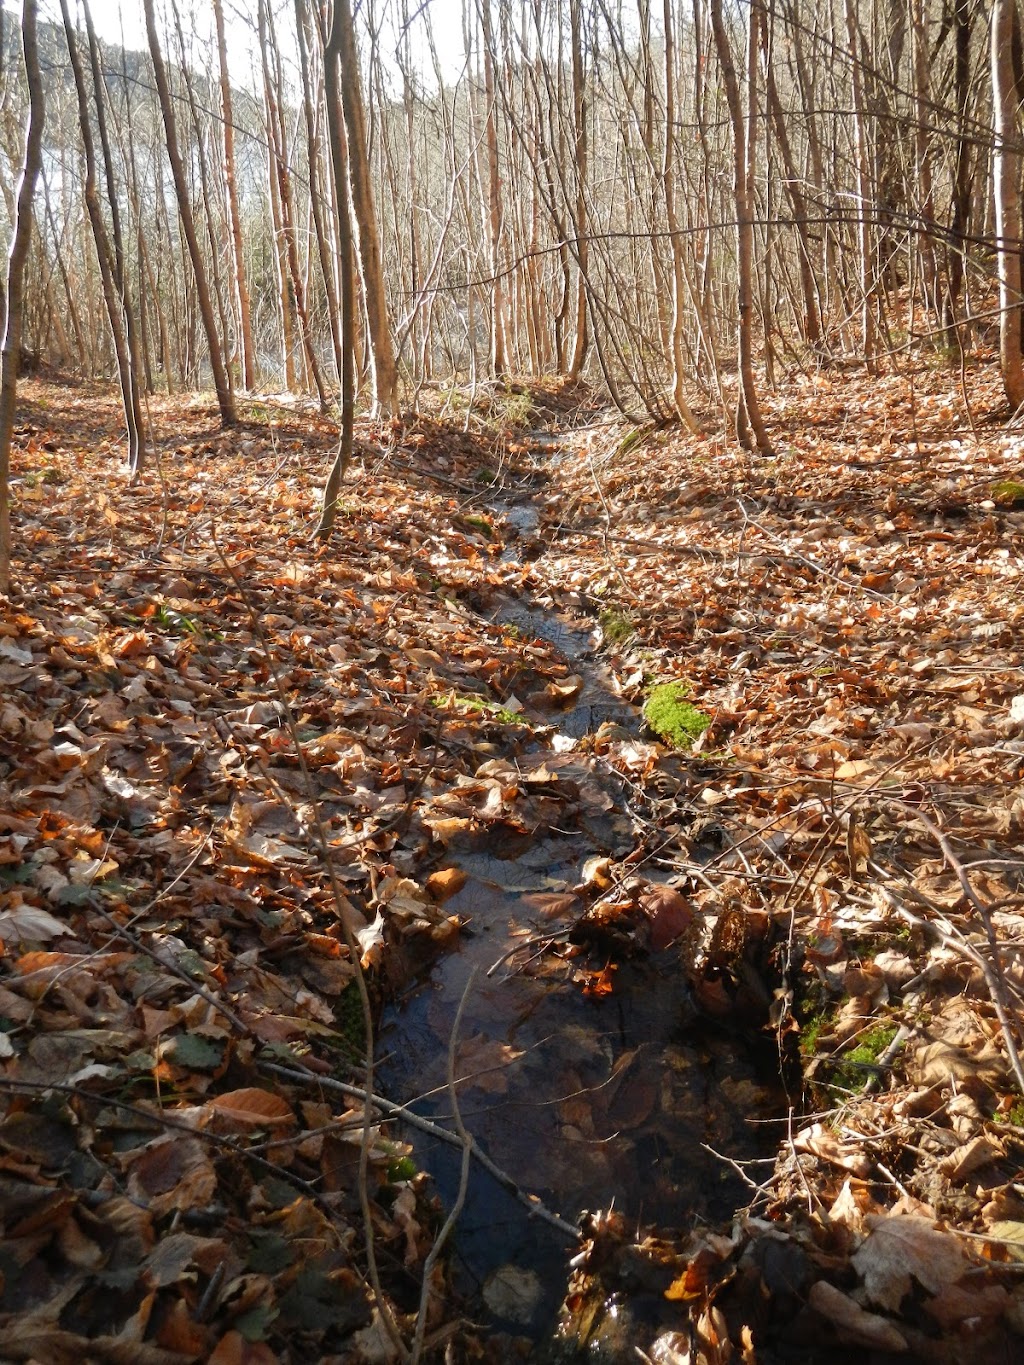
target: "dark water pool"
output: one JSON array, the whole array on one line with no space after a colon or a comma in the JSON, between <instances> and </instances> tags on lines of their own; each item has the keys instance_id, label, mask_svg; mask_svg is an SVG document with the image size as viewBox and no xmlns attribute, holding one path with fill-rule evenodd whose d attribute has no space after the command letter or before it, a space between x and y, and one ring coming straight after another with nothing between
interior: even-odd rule
<instances>
[{"instance_id":1,"label":"dark water pool","mask_svg":"<svg viewBox=\"0 0 1024 1365\"><path fill-rule=\"evenodd\" d=\"M745 1188L731 1168L705 1150L704 1143L734 1158L772 1154L775 1143L750 1120L778 1112L779 1095L740 1037L710 1031L696 1021L683 972L672 950L618 964L610 994L589 998L575 979L580 960L562 957L564 933L582 907L572 891L594 846L588 835L566 834L537 840L511 857L497 840L457 858L470 878L447 908L469 920L460 947L438 962L428 978L387 1011L380 1034L380 1081L388 1095L451 1127L451 1102L445 1085L449 1040L464 995L457 1056L458 1098L465 1126L490 1157L525 1190L572 1223L582 1211L613 1207L640 1222L683 1228L696 1216L723 1218L744 1201ZM487 1173L474 1165L467 1200L453 1243L459 1288L479 1316L540 1340L551 1330L563 1295L571 1243L534 1217ZM458 1188L459 1152L447 1145L415 1136L417 1162L430 1172L447 1207ZM488 971L519 944L524 946L489 975ZM554 946L544 953L541 935L554 937Z\"/></svg>"}]
</instances>

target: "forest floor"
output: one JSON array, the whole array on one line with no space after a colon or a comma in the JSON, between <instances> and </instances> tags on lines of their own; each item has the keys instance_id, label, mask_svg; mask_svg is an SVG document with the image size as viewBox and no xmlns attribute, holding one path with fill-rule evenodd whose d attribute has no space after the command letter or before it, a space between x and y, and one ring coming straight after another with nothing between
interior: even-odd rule
<instances>
[{"instance_id":1,"label":"forest floor","mask_svg":"<svg viewBox=\"0 0 1024 1365\"><path fill-rule=\"evenodd\" d=\"M432 396L434 415L364 423L330 543L311 538L336 433L331 423L274 399L246 402L243 426L221 433L209 400L152 402L157 454L135 487L126 479L115 398L86 384L24 383L13 457L15 588L0 611L0 1356L20 1361L217 1362L561 1359L686 1361L1019 1359L1024 1328L1024 1117L1021 1010L1024 981L1024 434L1009 426L991 363L956 372L910 360L876 377L837 368L790 379L767 404L776 456L754 459L720 437L630 428L581 389L538 382ZM437 1243L446 1210L412 1136L430 1127L477 1168L561 1242L560 1326L541 1330L529 1302L549 1270L490 1263L474 1299ZM487 946L485 906L504 915L490 956L506 973L487 1000L519 990L515 1028L470 1021L475 977L417 994L416 983ZM524 1022L544 1002L560 1009L545 1123L516 1151L518 1070L537 1088ZM368 1020L384 1095L413 1042L425 1055L410 1070L446 1104L393 1115L366 1100ZM729 1177L727 1207L686 1195L677 1163L697 1161ZM615 1192L631 1175L652 1194L639 1213ZM427 1034L413 1041L401 1022L426 998ZM687 1089L704 1067L698 1128ZM761 1059L727 1074L724 1052Z\"/></svg>"}]
</instances>

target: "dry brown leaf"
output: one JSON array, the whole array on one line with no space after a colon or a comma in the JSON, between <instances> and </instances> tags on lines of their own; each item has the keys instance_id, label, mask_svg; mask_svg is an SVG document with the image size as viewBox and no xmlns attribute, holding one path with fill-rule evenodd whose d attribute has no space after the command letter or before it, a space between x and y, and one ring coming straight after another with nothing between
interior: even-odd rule
<instances>
[{"instance_id":1,"label":"dry brown leaf","mask_svg":"<svg viewBox=\"0 0 1024 1365\"><path fill-rule=\"evenodd\" d=\"M246 1087L217 1095L206 1101L204 1110L216 1118L219 1126L225 1122L242 1130L286 1127L296 1123L294 1112L287 1101L275 1093L254 1087Z\"/></svg>"},{"instance_id":2,"label":"dry brown leaf","mask_svg":"<svg viewBox=\"0 0 1024 1365\"><path fill-rule=\"evenodd\" d=\"M428 892L435 901L442 904L461 890L467 881L467 874L456 866L436 870L428 876L425 884Z\"/></svg>"},{"instance_id":3,"label":"dry brown leaf","mask_svg":"<svg viewBox=\"0 0 1024 1365\"><path fill-rule=\"evenodd\" d=\"M932 1294L937 1294L954 1284L970 1266L953 1234L935 1228L929 1220L911 1215L894 1216L872 1215L866 1219L869 1235L851 1259L862 1279L869 1302L896 1312L914 1280Z\"/></svg>"},{"instance_id":4,"label":"dry brown leaf","mask_svg":"<svg viewBox=\"0 0 1024 1365\"><path fill-rule=\"evenodd\" d=\"M650 940L653 951L660 951L678 938L689 928L695 917L694 906L673 887L655 883L646 888L640 896L640 906L650 923Z\"/></svg>"},{"instance_id":5,"label":"dry brown leaf","mask_svg":"<svg viewBox=\"0 0 1024 1365\"><path fill-rule=\"evenodd\" d=\"M809 1306L834 1326L841 1340L873 1349L902 1353L908 1349L907 1340L893 1323L878 1315L866 1311L851 1298L825 1280L819 1280L812 1285L808 1297Z\"/></svg>"},{"instance_id":6,"label":"dry brown leaf","mask_svg":"<svg viewBox=\"0 0 1024 1365\"><path fill-rule=\"evenodd\" d=\"M866 1179L872 1172L873 1165L870 1159L858 1144L844 1143L822 1124L815 1124L795 1135L793 1145L796 1150L808 1152L836 1167L843 1169L862 1179Z\"/></svg>"}]
</instances>

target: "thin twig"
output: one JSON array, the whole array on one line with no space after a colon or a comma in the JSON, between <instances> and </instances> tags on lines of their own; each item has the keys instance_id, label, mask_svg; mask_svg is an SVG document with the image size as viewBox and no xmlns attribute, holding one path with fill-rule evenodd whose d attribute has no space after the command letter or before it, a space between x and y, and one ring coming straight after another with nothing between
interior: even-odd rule
<instances>
[{"instance_id":1,"label":"thin twig","mask_svg":"<svg viewBox=\"0 0 1024 1365\"><path fill-rule=\"evenodd\" d=\"M450 1099L457 1133L462 1143L462 1156L457 1196L446 1220L436 1237L423 1266L421 1293L411 1354L411 1365L418 1365L423 1349L433 1270L444 1247L456 1226L465 1204L468 1188L473 1142L463 1122L457 1095L456 1061L462 1018L477 975L475 966L471 971L458 1006L449 1041L447 1071L448 1092Z\"/></svg>"},{"instance_id":2,"label":"thin twig","mask_svg":"<svg viewBox=\"0 0 1024 1365\"><path fill-rule=\"evenodd\" d=\"M842 578L818 562L803 555L797 554L790 550L783 540L762 524L750 517L741 500L737 498L737 505L744 517L746 523L754 527L783 549L787 559L803 565L828 578L848 590L856 590L890 606L894 605L894 599L860 583Z\"/></svg>"},{"instance_id":3,"label":"thin twig","mask_svg":"<svg viewBox=\"0 0 1024 1365\"><path fill-rule=\"evenodd\" d=\"M490 1175L534 1216L563 1234L572 1241L579 1241L581 1234L579 1228L548 1209L536 1197L521 1189L513 1178L495 1164L479 1146L475 1140L471 1139L472 1156ZM384 1115L398 1120L450 1145L462 1147L464 1141L458 1134L414 1113L406 1106L372 1095L370 1103ZM260 1061L256 1064L262 1069L299 1083L314 1085L361 1100L366 1098L366 1088L349 1085L331 1078L282 1066L276 1063Z\"/></svg>"},{"instance_id":4,"label":"thin twig","mask_svg":"<svg viewBox=\"0 0 1024 1365\"><path fill-rule=\"evenodd\" d=\"M1011 1018L1011 1008L1007 998L1000 946L989 908L976 892L962 864L955 854L946 834L920 809L898 801L893 802L922 824L939 846L945 860L957 878L966 900L976 911L984 929L992 959L991 963L981 954L977 954L976 960L985 980L1001 1029L1009 1060L1019 1091L1024 1095L1024 1068L1014 1031L1014 1022Z\"/></svg>"}]
</instances>

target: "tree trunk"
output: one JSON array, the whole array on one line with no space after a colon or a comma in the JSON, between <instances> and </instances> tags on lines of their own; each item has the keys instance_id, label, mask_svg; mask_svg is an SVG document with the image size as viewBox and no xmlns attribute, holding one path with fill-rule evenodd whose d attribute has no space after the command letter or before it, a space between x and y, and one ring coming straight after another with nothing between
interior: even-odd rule
<instances>
[{"instance_id":1,"label":"tree trunk","mask_svg":"<svg viewBox=\"0 0 1024 1365\"><path fill-rule=\"evenodd\" d=\"M119 262L112 247L101 208L96 183L96 162L87 91L75 30L71 22L67 0L59 0L76 91L81 135L86 167L83 195L93 235L105 307L115 354L128 437L129 467L134 475L141 470L141 414L136 369L130 352L126 328L127 316L123 254ZM103 86L94 82L98 109Z\"/></svg>"},{"instance_id":2,"label":"tree trunk","mask_svg":"<svg viewBox=\"0 0 1024 1365\"><path fill-rule=\"evenodd\" d=\"M275 36L271 28L272 18L266 0L258 0L258 18L267 121L270 170L277 193L277 202L280 215L280 238L282 261L290 286L290 297L297 319L307 373L312 379L323 412L327 412L329 401L310 326L306 302L306 291L297 251L295 217L287 153L285 124L281 112L281 92L283 83Z\"/></svg>"},{"instance_id":3,"label":"tree trunk","mask_svg":"<svg viewBox=\"0 0 1024 1365\"><path fill-rule=\"evenodd\" d=\"M671 0L664 0L665 129L662 170L665 216L672 262L670 348L673 385L673 403L677 414L692 433L699 434L700 427L685 395L685 370L683 341L685 288L683 250L676 207L675 94L677 75L675 68L674 14Z\"/></svg>"},{"instance_id":4,"label":"tree trunk","mask_svg":"<svg viewBox=\"0 0 1024 1365\"><path fill-rule=\"evenodd\" d=\"M337 217L341 315L341 417L338 448L325 488L320 519L315 534L321 538L329 538L335 522L339 491L351 460L353 441L355 401L355 251L348 193L348 171L341 115L341 100L339 88L342 44L340 11L336 6L324 50L324 75L328 138L334 184Z\"/></svg>"},{"instance_id":5,"label":"tree trunk","mask_svg":"<svg viewBox=\"0 0 1024 1365\"><path fill-rule=\"evenodd\" d=\"M16 197L16 211L9 254L3 314L3 338L0 353L0 592L7 594L11 586L10 456L22 335L24 274L32 227L32 200L41 165L45 105L37 42L37 0L23 0L21 29L23 54L30 104L22 171Z\"/></svg>"},{"instance_id":6,"label":"tree trunk","mask_svg":"<svg viewBox=\"0 0 1024 1365\"><path fill-rule=\"evenodd\" d=\"M948 345L959 348L966 345L966 339L956 331L956 321L965 275L964 255L971 208L971 157L968 118L970 95L970 57L972 14L970 0L953 0L955 31L954 77L957 112L957 137L955 167L953 177L953 209L948 250L948 293L944 315Z\"/></svg>"},{"instance_id":7,"label":"tree trunk","mask_svg":"<svg viewBox=\"0 0 1024 1365\"><path fill-rule=\"evenodd\" d=\"M503 218L495 108L494 55L491 23L490 0L477 0L482 24L485 113L485 137L487 160L487 208L491 297L491 369L495 377L503 376L507 367L507 334L505 286L501 270L501 241L503 233Z\"/></svg>"},{"instance_id":8,"label":"tree trunk","mask_svg":"<svg viewBox=\"0 0 1024 1365\"><path fill-rule=\"evenodd\" d=\"M169 84L157 34L153 0L144 0L147 34L163 121L169 162L171 167L182 231L185 237L195 284L196 297L207 341L210 361L222 425L230 428L238 423L235 404L216 323L208 279L197 237L183 161L178 143L175 115Z\"/></svg>"},{"instance_id":9,"label":"tree trunk","mask_svg":"<svg viewBox=\"0 0 1024 1365\"><path fill-rule=\"evenodd\" d=\"M348 171L363 287L371 354L374 407L382 412L390 414L398 403L398 378L385 296L380 244L369 162L362 94L362 84L350 0L334 0L332 39L336 43L342 70L340 95L347 136Z\"/></svg>"},{"instance_id":10,"label":"tree trunk","mask_svg":"<svg viewBox=\"0 0 1024 1365\"><path fill-rule=\"evenodd\" d=\"M1017 0L995 0L992 13L991 42L991 61L995 133L994 156L994 183L996 246L1000 318L1000 365L1005 394L1014 410L1024 404L1024 355L1022 351L1022 267L1021 172L1022 166L1017 115L1022 93L1014 59L1014 46L1020 44L1020 18Z\"/></svg>"},{"instance_id":11,"label":"tree trunk","mask_svg":"<svg viewBox=\"0 0 1024 1365\"><path fill-rule=\"evenodd\" d=\"M929 82L926 19L924 0L910 0L911 8L910 18L913 53L915 95L917 106L915 125L915 153L918 203L921 281L925 305L932 311L941 326L941 307L937 291L938 272L934 235L934 202L932 170L928 128L928 112L932 104Z\"/></svg>"},{"instance_id":12,"label":"tree trunk","mask_svg":"<svg viewBox=\"0 0 1024 1365\"><path fill-rule=\"evenodd\" d=\"M740 390L736 418L737 437L743 446L763 454L772 454L771 446L760 410L753 373L753 339L752 335L753 279L752 161L756 106L753 84L756 68L757 29L756 0L749 16L748 55L749 108L745 119L729 40L722 17L722 0L711 0L710 15L732 127L734 160L734 193L736 212L738 279L737 283L738 323L737 331Z\"/></svg>"},{"instance_id":13,"label":"tree trunk","mask_svg":"<svg viewBox=\"0 0 1024 1365\"><path fill-rule=\"evenodd\" d=\"M787 124L776 82L773 57L770 45L766 10L760 8L759 14L768 106L783 167L785 189L793 210L798 242L798 261L804 307L803 329L805 343L817 351L822 341L817 288L813 271L807 219L807 205L793 156Z\"/></svg>"},{"instance_id":14,"label":"tree trunk","mask_svg":"<svg viewBox=\"0 0 1024 1365\"><path fill-rule=\"evenodd\" d=\"M243 387L251 391L256 385L255 351L252 333L250 301L243 249L243 242L235 163L233 115L231 88L227 62L227 52L222 0L213 0L218 50L225 176L230 222L234 292L239 315L241 363Z\"/></svg>"},{"instance_id":15,"label":"tree trunk","mask_svg":"<svg viewBox=\"0 0 1024 1365\"><path fill-rule=\"evenodd\" d=\"M854 0L844 0L845 18L850 51L854 125L856 150L856 195L858 230L862 355L869 372L873 371L875 363L875 287L871 221L871 172L865 123L866 115L862 74L861 41Z\"/></svg>"},{"instance_id":16,"label":"tree trunk","mask_svg":"<svg viewBox=\"0 0 1024 1365\"><path fill-rule=\"evenodd\" d=\"M309 202L326 298L329 325L337 375L340 382L342 345L340 315L335 272L330 258L325 201L328 197L323 191L323 166L316 106L320 100L314 97L310 67L309 18L304 0L294 0L294 4L304 116L307 130L307 159L309 167Z\"/></svg>"}]
</instances>

